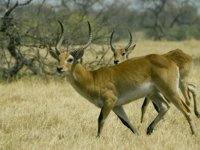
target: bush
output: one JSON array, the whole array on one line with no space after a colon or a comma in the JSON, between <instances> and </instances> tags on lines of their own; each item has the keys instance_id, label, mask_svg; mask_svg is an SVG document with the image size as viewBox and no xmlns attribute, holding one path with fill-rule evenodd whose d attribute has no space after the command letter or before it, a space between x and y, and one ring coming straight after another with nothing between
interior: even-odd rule
<instances>
[{"instance_id":1,"label":"bush","mask_svg":"<svg viewBox=\"0 0 200 150\"><path fill-rule=\"evenodd\" d=\"M177 26L173 28L169 29L169 33L168 31L166 37L168 40L186 40L194 38L195 39L200 39L200 34L199 29L195 26L189 26L183 25L185 26Z\"/></svg>"}]
</instances>

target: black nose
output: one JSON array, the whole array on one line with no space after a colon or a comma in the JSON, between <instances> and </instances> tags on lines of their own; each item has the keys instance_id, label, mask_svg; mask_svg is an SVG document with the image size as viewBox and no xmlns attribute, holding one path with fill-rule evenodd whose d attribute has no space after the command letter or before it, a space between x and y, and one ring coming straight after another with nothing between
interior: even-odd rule
<instances>
[{"instance_id":1,"label":"black nose","mask_svg":"<svg viewBox=\"0 0 200 150\"><path fill-rule=\"evenodd\" d=\"M63 72L62 71L62 67L57 67L58 74L59 73Z\"/></svg>"},{"instance_id":2,"label":"black nose","mask_svg":"<svg viewBox=\"0 0 200 150\"><path fill-rule=\"evenodd\" d=\"M114 60L114 64L119 64L119 60Z\"/></svg>"}]
</instances>

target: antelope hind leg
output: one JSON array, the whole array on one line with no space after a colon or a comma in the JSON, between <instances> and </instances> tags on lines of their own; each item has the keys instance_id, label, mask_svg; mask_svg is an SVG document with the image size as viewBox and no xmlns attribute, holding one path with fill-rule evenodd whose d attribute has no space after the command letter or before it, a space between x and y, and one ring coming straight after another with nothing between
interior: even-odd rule
<instances>
[{"instance_id":1,"label":"antelope hind leg","mask_svg":"<svg viewBox=\"0 0 200 150\"><path fill-rule=\"evenodd\" d=\"M192 84L188 84L188 94L190 92L192 94L194 103L194 112L197 118L200 118L200 114L197 108L197 104L196 95L196 89L194 85Z\"/></svg>"},{"instance_id":2,"label":"antelope hind leg","mask_svg":"<svg viewBox=\"0 0 200 150\"><path fill-rule=\"evenodd\" d=\"M141 124L143 121L144 115L146 111L148 105L150 101L150 98L149 100L146 96L145 98L141 108L141 122L140 120Z\"/></svg>"},{"instance_id":3,"label":"antelope hind leg","mask_svg":"<svg viewBox=\"0 0 200 150\"><path fill-rule=\"evenodd\" d=\"M153 94L150 98L153 102L154 103L158 106L159 110L159 113L153 121L148 127L147 130L147 134L150 135L153 131L155 127L158 123L164 116L167 112L169 108L169 106L165 101L162 96L158 93L154 93L156 94Z\"/></svg>"},{"instance_id":4,"label":"antelope hind leg","mask_svg":"<svg viewBox=\"0 0 200 150\"><path fill-rule=\"evenodd\" d=\"M179 88L180 88L185 100L186 103L189 107L191 102L191 101L189 97L188 90L187 82L183 79L183 80L179 82Z\"/></svg>"},{"instance_id":5,"label":"antelope hind leg","mask_svg":"<svg viewBox=\"0 0 200 150\"><path fill-rule=\"evenodd\" d=\"M183 113L187 120L190 126L190 127L192 134L195 134L196 132L196 128L193 121L191 117L190 111L187 106L182 100L178 94L179 93L173 93L175 94L170 93L172 94L167 94L166 97L170 100L171 100L172 103Z\"/></svg>"}]
</instances>

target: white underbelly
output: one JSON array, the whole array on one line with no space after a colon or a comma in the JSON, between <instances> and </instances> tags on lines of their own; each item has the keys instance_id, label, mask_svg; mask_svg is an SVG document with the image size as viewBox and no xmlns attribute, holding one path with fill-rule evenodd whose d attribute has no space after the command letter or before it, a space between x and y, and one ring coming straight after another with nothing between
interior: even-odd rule
<instances>
[{"instance_id":1,"label":"white underbelly","mask_svg":"<svg viewBox=\"0 0 200 150\"><path fill-rule=\"evenodd\" d=\"M137 99L144 97L148 95L152 92L153 92L154 88L154 87L153 83L146 83L142 85L141 85L136 88L128 90L125 92L120 94L120 96L119 96L117 101L115 105L118 106L116 105L121 105L126 104Z\"/></svg>"}]
</instances>

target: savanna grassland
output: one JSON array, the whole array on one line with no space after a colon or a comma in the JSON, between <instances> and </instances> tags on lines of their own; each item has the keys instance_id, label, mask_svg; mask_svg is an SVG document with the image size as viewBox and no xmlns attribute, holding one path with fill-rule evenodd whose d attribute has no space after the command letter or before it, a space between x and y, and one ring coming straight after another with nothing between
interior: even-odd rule
<instances>
[{"instance_id":1,"label":"savanna grassland","mask_svg":"<svg viewBox=\"0 0 200 150\"><path fill-rule=\"evenodd\" d=\"M97 120L100 110L79 95L68 83L65 79L58 75L55 79L42 79L38 77L27 77L11 82L1 81L0 86L0 149L5 150L80 150L134 150L200 150L200 119L196 118L193 112L193 102L192 105L192 114L197 130L197 135L192 135L188 124L183 114L172 105L165 117L158 125L152 135L146 135L146 129L150 123L155 117L157 113L150 103L145 115L144 122L140 124L141 108L143 99L125 105L125 109L131 122L135 125L142 135L138 137L135 135L121 123L119 119L111 112L106 121L104 127L102 134L100 138L96 138L97 124ZM193 70L191 74L190 82L196 85L198 106L200 107L199 93L200 89L200 41L195 41L194 40L181 42L166 42L138 41L135 49L132 53L130 57L144 55L151 53L164 53L176 48L179 48L192 55L195 61Z\"/></svg>"}]
</instances>

